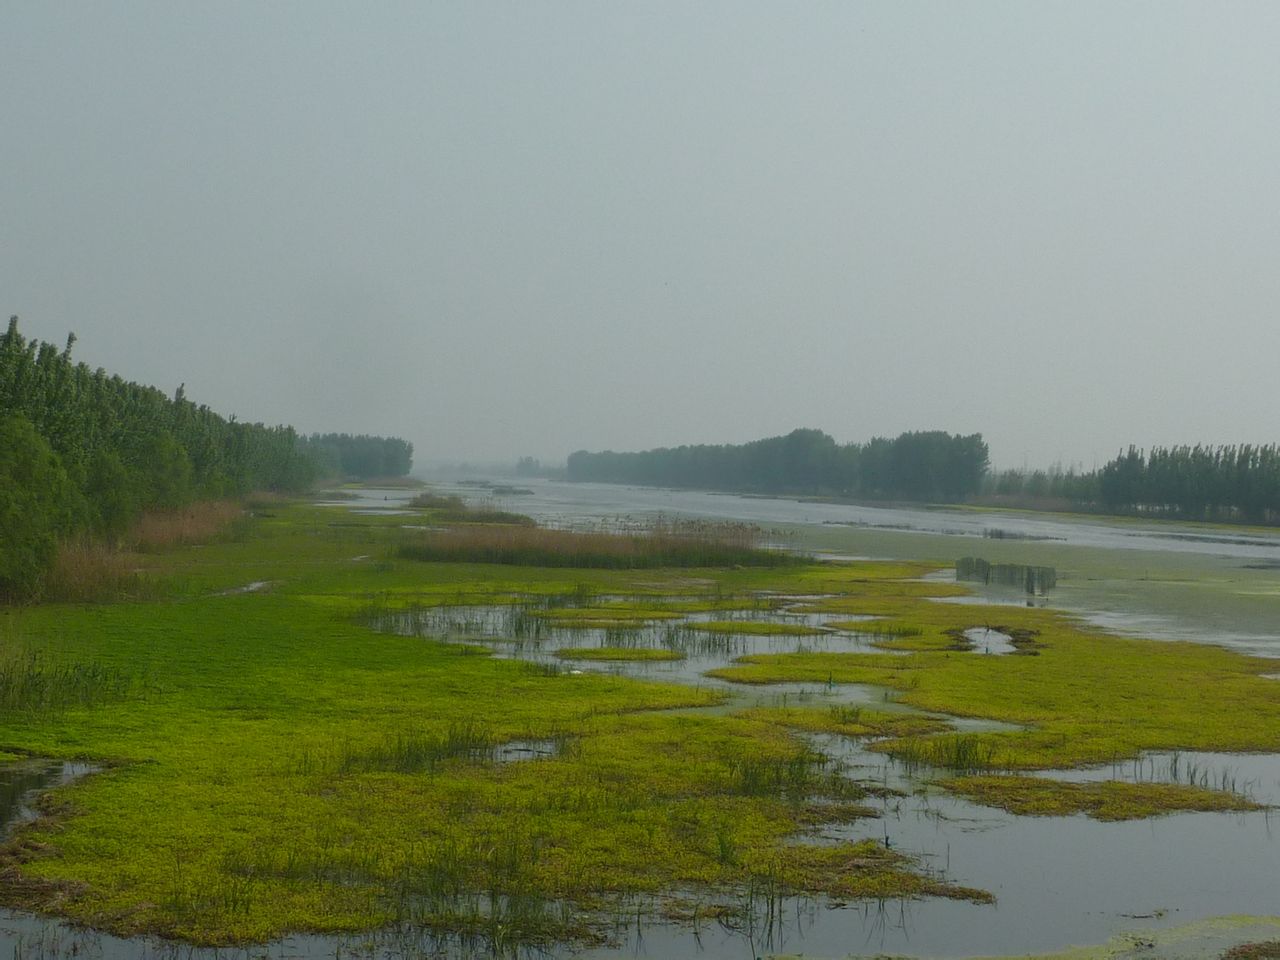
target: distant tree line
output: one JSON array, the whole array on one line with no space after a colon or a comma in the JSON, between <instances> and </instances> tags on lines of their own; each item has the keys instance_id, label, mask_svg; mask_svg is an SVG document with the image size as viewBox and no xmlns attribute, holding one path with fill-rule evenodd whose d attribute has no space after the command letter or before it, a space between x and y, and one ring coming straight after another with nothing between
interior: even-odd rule
<instances>
[{"instance_id":1,"label":"distant tree line","mask_svg":"<svg viewBox=\"0 0 1280 960\"><path fill-rule=\"evenodd\" d=\"M1131 446L1101 468L1090 472L1058 471L1006 471L992 476L988 492L1007 497L1048 498L1067 502L1063 505L1102 512L1193 520L1280 523L1280 446L1247 445L1154 447L1147 452Z\"/></svg>"},{"instance_id":2,"label":"distant tree line","mask_svg":"<svg viewBox=\"0 0 1280 960\"><path fill-rule=\"evenodd\" d=\"M71 360L72 334L63 348L22 337L13 318L0 342L0 595L24 596L34 591L53 557L59 540L82 535L115 542L145 509L176 508L197 500L240 495L254 490L301 491L331 466L298 438L292 427L236 422L186 399L181 386L172 397L156 388L135 383Z\"/></svg>"},{"instance_id":3,"label":"distant tree line","mask_svg":"<svg viewBox=\"0 0 1280 960\"><path fill-rule=\"evenodd\" d=\"M1067 510L1081 508L1100 507L1098 492L1099 471L1079 472L1072 468L1064 469L1056 466L1051 468L1030 470L1006 469L989 473L982 486L982 495L994 501L1029 507L1055 507Z\"/></svg>"},{"instance_id":4,"label":"distant tree line","mask_svg":"<svg viewBox=\"0 0 1280 960\"><path fill-rule=\"evenodd\" d=\"M854 498L929 501L960 501L978 492L988 466L988 449L980 434L961 436L939 431L909 432L892 439L876 438L866 443L837 444L828 434L816 429L798 429L786 435L735 445L695 445L628 453L577 451L568 458L568 478L573 481L593 481L769 493L815 494Z\"/></svg>"},{"instance_id":5,"label":"distant tree line","mask_svg":"<svg viewBox=\"0 0 1280 960\"><path fill-rule=\"evenodd\" d=\"M1157 447L1145 453L1132 447L1102 468L1098 478L1098 496L1108 508L1125 507L1148 513L1196 519L1237 519L1255 522L1280 522L1280 449L1275 445L1249 445L1209 447L1199 446Z\"/></svg>"},{"instance_id":6,"label":"distant tree line","mask_svg":"<svg viewBox=\"0 0 1280 960\"><path fill-rule=\"evenodd\" d=\"M398 438L377 436L330 433L326 434L313 434L300 440L300 447L324 475L339 475L359 478L398 477L407 475L412 467L413 444Z\"/></svg>"}]
</instances>

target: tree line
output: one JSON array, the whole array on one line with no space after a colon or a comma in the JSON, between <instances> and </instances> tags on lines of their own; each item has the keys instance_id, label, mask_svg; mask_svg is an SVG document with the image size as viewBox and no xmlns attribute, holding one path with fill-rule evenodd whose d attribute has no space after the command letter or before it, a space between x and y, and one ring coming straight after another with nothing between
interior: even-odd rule
<instances>
[{"instance_id":1,"label":"tree line","mask_svg":"<svg viewBox=\"0 0 1280 960\"><path fill-rule=\"evenodd\" d=\"M1242 445L1156 447L1146 451L1132 446L1098 469L1086 472L1064 471L1003 471L990 478L987 492L1003 497L1057 500L1074 509L1178 519L1227 522L1280 523L1280 446L1246 444Z\"/></svg>"},{"instance_id":2,"label":"tree line","mask_svg":"<svg viewBox=\"0 0 1280 960\"><path fill-rule=\"evenodd\" d=\"M827 495L847 498L945 502L969 500L1100 513L1225 522L1280 523L1280 445L1186 445L1145 450L1130 447L1096 470L988 470L988 449L980 434L961 436L938 431L908 432L895 437L840 445L822 430L802 429L780 436L737 445L693 445L626 453L577 451L568 458L568 479L760 493Z\"/></svg>"},{"instance_id":3,"label":"tree line","mask_svg":"<svg viewBox=\"0 0 1280 960\"><path fill-rule=\"evenodd\" d=\"M323 475L366 478L407 476L412 466L413 445L399 438L339 433L311 434L299 440L300 449L312 460Z\"/></svg>"},{"instance_id":4,"label":"tree line","mask_svg":"<svg viewBox=\"0 0 1280 960\"><path fill-rule=\"evenodd\" d=\"M237 422L187 399L181 386L172 397L154 387L139 384L71 360L74 333L63 347L22 337L14 316L0 342L0 595L23 596L35 590L60 540L81 534L115 542L144 510L177 508L196 500L238 496L254 490L301 491L332 470L331 450L341 467L348 447L363 449L379 438L348 438L330 443L301 443L292 427ZM402 441L382 440L397 453L379 460L380 468L393 459L397 469L412 450Z\"/></svg>"},{"instance_id":5,"label":"tree line","mask_svg":"<svg viewBox=\"0 0 1280 960\"><path fill-rule=\"evenodd\" d=\"M980 434L961 436L939 431L905 432L894 439L876 438L866 443L837 444L827 433L813 429L798 429L786 435L735 445L694 445L626 453L577 451L568 457L567 470L570 481L593 481L769 493L825 495L853 498L956 502L977 494L988 467L988 448Z\"/></svg>"}]
</instances>

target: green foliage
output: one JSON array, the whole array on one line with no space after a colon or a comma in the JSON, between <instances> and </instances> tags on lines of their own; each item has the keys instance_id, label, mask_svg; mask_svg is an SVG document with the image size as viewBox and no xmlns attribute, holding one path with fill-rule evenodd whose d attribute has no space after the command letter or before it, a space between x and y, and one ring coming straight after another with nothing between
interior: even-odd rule
<instances>
[{"instance_id":1,"label":"green foliage","mask_svg":"<svg viewBox=\"0 0 1280 960\"><path fill-rule=\"evenodd\" d=\"M865 444L837 445L829 435L814 429L798 429L787 435L736 445L697 445L629 453L577 451L568 458L569 480L631 483L775 493L831 494L851 497L937 501L959 500L977 492L988 466L988 448L980 435L958 436L939 431L907 432L894 439L876 438Z\"/></svg>"},{"instance_id":2,"label":"green foliage","mask_svg":"<svg viewBox=\"0 0 1280 960\"><path fill-rule=\"evenodd\" d=\"M147 437L135 450L134 471L140 482L144 500L149 504L164 509L174 509L193 499L193 468L185 450L172 435L157 432Z\"/></svg>"},{"instance_id":3,"label":"green foliage","mask_svg":"<svg viewBox=\"0 0 1280 960\"><path fill-rule=\"evenodd\" d=\"M328 476L344 476L363 479L399 477L407 475L412 465L413 445L399 438L331 433L327 434L313 434L300 440L300 447L321 473Z\"/></svg>"},{"instance_id":4,"label":"green foliage","mask_svg":"<svg viewBox=\"0 0 1280 960\"><path fill-rule=\"evenodd\" d=\"M1073 471L1005 471L991 478L985 491L997 498L1059 501L1060 506L1155 517L1213 521L1269 523L1280 522L1280 446L1243 444L1212 447L1199 445L1141 450L1131 446L1100 469L1078 474Z\"/></svg>"},{"instance_id":5,"label":"green foliage","mask_svg":"<svg viewBox=\"0 0 1280 960\"><path fill-rule=\"evenodd\" d=\"M11 415L0 419L0 595L16 598L29 597L37 591L44 571L52 561L59 537L72 528L82 503L57 455L25 417Z\"/></svg>"},{"instance_id":6,"label":"green foliage","mask_svg":"<svg viewBox=\"0 0 1280 960\"><path fill-rule=\"evenodd\" d=\"M72 334L64 349L21 337L14 317L0 341L0 407L7 415L0 449L0 594L25 597L34 594L52 559L59 537L88 532L116 542L143 510L180 508L199 498L238 496L256 490L301 491L313 483L325 451L332 445L346 472L406 473L410 465L411 445L396 439L334 435L301 443L291 427L238 423L186 399L181 386L171 398L156 388L125 381L71 360Z\"/></svg>"},{"instance_id":7,"label":"green foliage","mask_svg":"<svg viewBox=\"0 0 1280 960\"><path fill-rule=\"evenodd\" d=\"M89 462L84 488L85 494L94 511L92 526L95 533L114 543L124 534L139 512L139 491L134 487L130 474L117 453L111 450L99 449L92 456Z\"/></svg>"},{"instance_id":8,"label":"green foliage","mask_svg":"<svg viewBox=\"0 0 1280 960\"><path fill-rule=\"evenodd\" d=\"M51 344L27 340L19 334L15 317L0 341L0 408L25 416L60 458L68 474L88 488L104 454L117 457L129 472L139 508L181 505L196 496L235 495L258 489L301 490L313 481L314 463L300 450L293 428L238 423L186 399L181 386L172 397L153 387L140 385L72 361L70 351L74 336L61 351ZM106 468L119 481L118 470Z\"/></svg>"}]
</instances>

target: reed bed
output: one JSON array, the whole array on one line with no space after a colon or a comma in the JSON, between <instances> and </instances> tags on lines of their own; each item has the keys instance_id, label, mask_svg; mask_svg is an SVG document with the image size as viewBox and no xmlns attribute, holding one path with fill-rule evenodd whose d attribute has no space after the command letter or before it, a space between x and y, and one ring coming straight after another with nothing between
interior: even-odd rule
<instances>
[{"instance_id":1,"label":"reed bed","mask_svg":"<svg viewBox=\"0 0 1280 960\"><path fill-rule=\"evenodd\" d=\"M783 566L802 562L800 557L763 546L759 529L748 525L660 520L643 532L572 531L530 527L478 527L428 532L401 545L398 555L407 559L437 562L470 562L530 566L605 568L709 567L726 566Z\"/></svg>"},{"instance_id":2,"label":"reed bed","mask_svg":"<svg viewBox=\"0 0 1280 960\"><path fill-rule=\"evenodd\" d=\"M41 597L47 600L66 602L106 602L128 597L139 598L155 592L157 586L139 575L140 553L157 553L178 547L207 543L233 536L247 519L242 505L228 500L198 502L177 510L148 512L142 515L117 543L81 536L62 542L42 580Z\"/></svg>"},{"instance_id":3,"label":"reed bed","mask_svg":"<svg viewBox=\"0 0 1280 960\"><path fill-rule=\"evenodd\" d=\"M106 544L82 539L63 543L59 548L45 578L42 596L47 600L66 602L101 602L137 595L141 592L142 580L137 570L137 556L114 548Z\"/></svg>"},{"instance_id":4,"label":"reed bed","mask_svg":"<svg viewBox=\"0 0 1280 960\"><path fill-rule=\"evenodd\" d=\"M144 552L159 552L177 547L205 543L227 534L233 525L244 518L244 510L238 502L227 500L200 501L183 508L169 511L151 511L143 514L125 537L125 546Z\"/></svg>"}]
</instances>

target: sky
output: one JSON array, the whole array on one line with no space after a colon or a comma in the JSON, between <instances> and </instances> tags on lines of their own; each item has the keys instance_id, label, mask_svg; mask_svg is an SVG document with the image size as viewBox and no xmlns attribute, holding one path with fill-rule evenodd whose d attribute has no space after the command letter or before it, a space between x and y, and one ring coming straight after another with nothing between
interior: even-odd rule
<instances>
[{"instance_id":1,"label":"sky","mask_svg":"<svg viewBox=\"0 0 1280 960\"><path fill-rule=\"evenodd\" d=\"M3 0L0 20L0 312L19 315L24 335L60 343L74 330L79 360L189 397L242 420L401 436L414 442L418 461L559 461L573 451L744 441L814 426L847 443L924 428L985 435L995 466L1095 466L1131 444L1276 442L1280 340L1280 3L1069 2L486 2L108 3Z\"/></svg>"}]
</instances>

